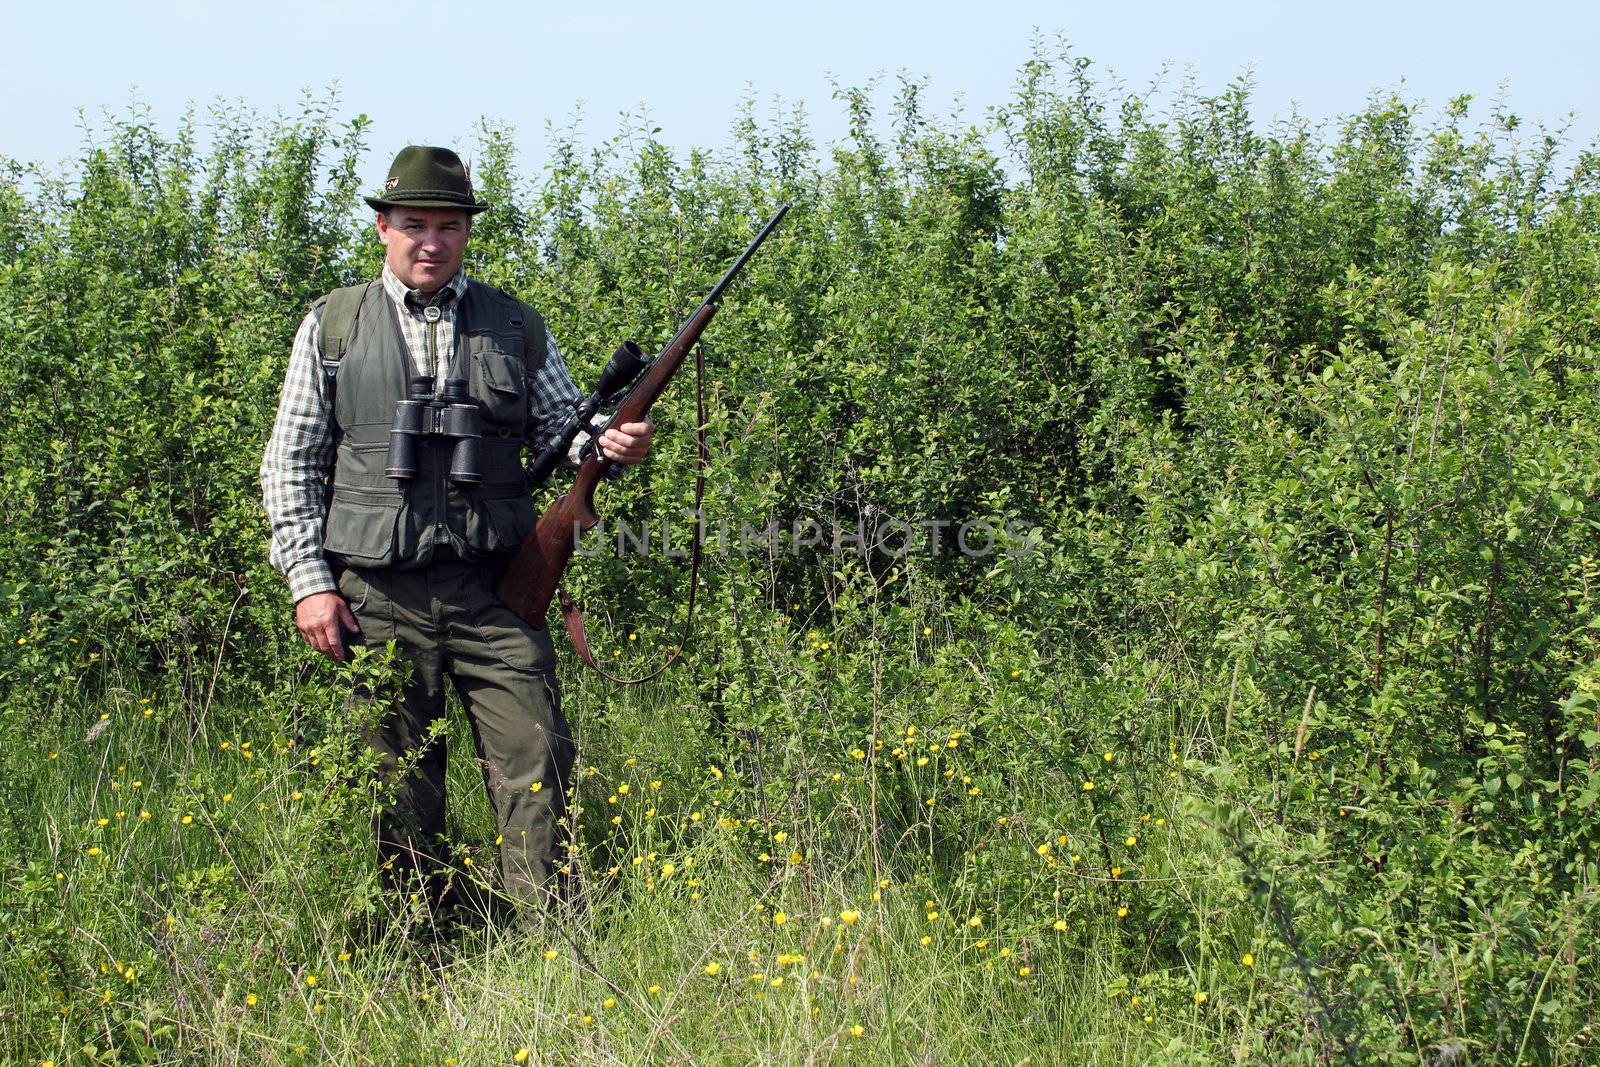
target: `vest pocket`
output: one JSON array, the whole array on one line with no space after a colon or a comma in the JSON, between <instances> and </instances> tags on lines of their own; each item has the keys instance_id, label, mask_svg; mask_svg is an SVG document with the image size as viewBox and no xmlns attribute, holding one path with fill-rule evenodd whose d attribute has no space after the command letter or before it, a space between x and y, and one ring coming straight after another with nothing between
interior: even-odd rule
<instances>
[{"instance_id":1,"label":"vest pocket","mask_svg":"<svg viewBox=\"0 0 1600 1067\"><path fill-rule=\"evenodd\" d=\"M521 336L495 334L483 334L484 343L476 346L475 357L483 383L487 387L479 398L487 410L490 420L519 434L526 420L525 375L525 362L513 353L521 348Z\"/></svg>"},{"instance_id":2,"label":"vest pocket","mask_svg":"<svg viewBox=\"0 0 1600 1067\"><path fill-rule=\"evenodd\" d=\"M525 495L513 498L490 499L482 501L482 510L486 519L487 546L486 550L490 555L514 552L532 530L538 519L530 498Z\"/></svg>"},{"instance_id":3,"label":"vest pocket","mask_svg":"<svg viewBox=\"0 0 1600 1067\"><path fill-rule=\"evenodd\" d=\"M374 566L390 564L395 559L395 541L397 521L401 510L401 501L342 492L336 489L327 519L324 548L327 553L356 565Z\"/></svg>"}]
</instances>

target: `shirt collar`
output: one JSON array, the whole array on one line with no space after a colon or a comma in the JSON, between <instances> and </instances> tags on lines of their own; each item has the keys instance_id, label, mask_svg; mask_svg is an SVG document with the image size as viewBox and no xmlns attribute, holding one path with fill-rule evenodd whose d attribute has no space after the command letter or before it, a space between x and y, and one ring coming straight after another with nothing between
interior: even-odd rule
<instances>
[{"instance_id":1,"label":"shirt collar","mask_svg":"<svg viewBox=\"0 0 1600 1067\"><path fill-rule=\"evenodd\" d=\"M423 304L417 291L408 289L393 272L386 261L382 271L382 282L386 293L394 303L409 310L418 310ZM435 298L435 302L440 302L448 310L464 296L467 286L465 271L461 267Z\"/></svg>"}]
</instances>

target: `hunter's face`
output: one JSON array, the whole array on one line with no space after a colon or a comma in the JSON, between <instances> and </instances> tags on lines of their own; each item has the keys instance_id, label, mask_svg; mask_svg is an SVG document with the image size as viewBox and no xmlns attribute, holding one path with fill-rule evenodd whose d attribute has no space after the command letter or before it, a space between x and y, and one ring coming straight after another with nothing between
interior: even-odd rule
<instances>
[{"instance_id":1,"label":"hunter's face","mask_svg":"<svg viewBox=\"0 0 1600 1067\"><path fill-rule=\"evenodd\" d=\"M386 263L403 284L429 298L445 285L460 268L471 227L471 218L466 211L444 208L395 208L376 217L380 240L386 246Z\"/></svg>"}]
</instances>

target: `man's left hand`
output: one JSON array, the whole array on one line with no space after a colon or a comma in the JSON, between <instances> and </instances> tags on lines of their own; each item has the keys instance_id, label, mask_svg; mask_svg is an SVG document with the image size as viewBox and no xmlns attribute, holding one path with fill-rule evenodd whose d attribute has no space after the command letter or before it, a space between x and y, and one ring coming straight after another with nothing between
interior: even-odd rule
<instances>
[{"instance_id":1,"label":"man's left hand","mask_svg":"<svg viewBox=\"0 0 1600 1067\"><path fill-rule=\"evenodd\" d=\"M631 466L641 461L648 452L655 428L653 421L647 420L623 424L609 428L600 437L600 450L605 457L624 466Z\"/></svg>"}]
</instances>

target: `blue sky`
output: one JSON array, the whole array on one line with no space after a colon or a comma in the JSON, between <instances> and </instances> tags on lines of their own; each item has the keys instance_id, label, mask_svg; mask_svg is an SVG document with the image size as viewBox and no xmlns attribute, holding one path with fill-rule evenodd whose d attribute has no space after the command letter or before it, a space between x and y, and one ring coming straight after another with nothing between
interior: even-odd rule
<instances>
[{"instance_id":1,"label":"blue sky","mask_svg":"<svg viewBox=\"0 0 1600 1067\"><path fill-rule=\"evenodd\" d=\"M185 0L161 4L91 2L13 5L7 13L8 62L0 68L0 88L11 102L0 139L0 155L50 163L75 155L83 139L78 111L121 111L136 94L163 129L172 130L187 105L240 100L261 110L298 111L305 88L321 91L338 81L342 115L369 114L374 180L394 151L407 142L470 145L474 120L483 115L515 126L525 168L538 169L546 154L545 121L567 122L581 105L585 138L598 141L620 128L620 113L647 109L663 140L680 148L725 145L738 100L753 93L760 113L801 102L819 142L839 138L845 127L831 84L862 85L881 73L885 103L899 71L927 78L931 107L946 115L958 105L972 118L1006 99L1036 31L1065 37L1074 51L1135 89L1192 78L1202 91L1216 91L1249 69L1256 80L1255 115L1263 124L1295 107L1315 120L1361 108L1371 90L1400 89L1434 115L1452 95L1474 93L1480 118L1497 96L1528 122L1571 123L1572 138L1586 146L1600 137L1600 81L1592 74L1600 48L1600 5L1572 3L1274 3L1257 0L1211 3L948 3L686 4L642 3L494 4L283 0L243 5Z\"/></svg>"}]
</instances>

